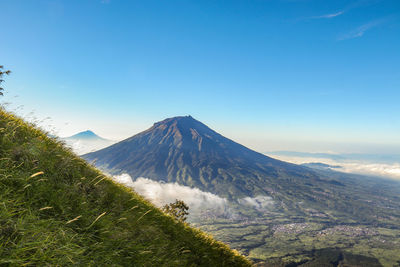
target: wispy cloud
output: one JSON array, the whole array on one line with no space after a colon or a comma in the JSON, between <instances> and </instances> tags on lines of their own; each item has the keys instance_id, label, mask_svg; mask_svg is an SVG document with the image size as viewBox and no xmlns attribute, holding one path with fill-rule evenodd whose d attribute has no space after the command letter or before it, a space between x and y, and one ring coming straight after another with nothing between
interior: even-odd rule
<instances>
[{"instance_id":1,"label":"wispy cloud","mask_svg":"<svg viewBox=\"0 0 400 267\"><path fill-rule=\"evenodd\" d=\"M388 19L377 19L379 20L375 20L362 25L351 31L338 37L338 39L339 41L344 40L358 38L363 36L367 31L376 27L388 21L386 20Z\"/></svg>"},{"instance_id":2,"label":"wispy cloud","mask_svg":"<svg viewBox=\"0 0 400 267\"><path fill-rule=\"evenodd\" d=\"M334 13L330 13L322 15L316 16L308 17L308 19L331 19L342 15L354 9L358 8L375 4L380 2L383 0L358 0L344 7L339 11Z\"/></svg>"},{"instance_id":3,"label":"wispy cloud","mask_svg":"<svg viewBox=\"0 0 400 267\"><path fill-rule=\"evenodd\" d=\"M345 11L339 11L339 12L328 14L317 16L310 17L310 19L328 19L337 17L345 13Z\"/></svg>"}]
</instances>

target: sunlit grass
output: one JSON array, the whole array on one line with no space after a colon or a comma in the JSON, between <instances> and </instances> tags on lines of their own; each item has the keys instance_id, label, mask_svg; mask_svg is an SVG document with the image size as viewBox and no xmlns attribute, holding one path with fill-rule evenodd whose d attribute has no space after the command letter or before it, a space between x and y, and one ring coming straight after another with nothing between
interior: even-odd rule
<instances>
[{"instance_id":1,"label":"sunlit grass","mask_svg":"<svg viewBox=\"0 0 400 267\"><path fill-rule=\"evenodd\" d=\"M115 183L108 177L89 165L65 147L62 142L47 136L44 132L1 109L0 114L0 265L20 266L25 265L94 265L98 266L111 265L150 266L250 266L249 261L222 243L216 241L210 236L185 224L176 221L162 212L131 190Z\"/></svg>"}]
</instances>

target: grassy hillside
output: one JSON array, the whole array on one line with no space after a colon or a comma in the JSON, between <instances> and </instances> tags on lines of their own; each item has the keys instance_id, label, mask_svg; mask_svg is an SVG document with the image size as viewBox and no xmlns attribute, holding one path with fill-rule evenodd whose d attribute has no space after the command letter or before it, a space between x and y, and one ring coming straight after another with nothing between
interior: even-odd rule
<instances>
[{"instance_id":1,"label":"grassy hillside","mask_svg":"<svg viewBox=\"0 0 400 267\"><path fill-rule=\"evenodd\" d=\"M0 265L41 265L45 264L58 265L94 265L98 266L111 265L157 266L250 266L250 262L226 246L201 232L176 221L165 215L152 205L130 190L115 183L64 147L61 143L48 137L41 131L0 108Z\"/></svg>"}]
</instances>

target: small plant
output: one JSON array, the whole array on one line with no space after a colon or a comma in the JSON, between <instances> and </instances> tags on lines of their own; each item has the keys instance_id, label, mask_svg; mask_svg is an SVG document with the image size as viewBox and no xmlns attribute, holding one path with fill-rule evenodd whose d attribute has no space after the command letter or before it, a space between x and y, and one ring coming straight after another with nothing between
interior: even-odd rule
<instances>
[{"instance_id":1,"label":"small plant","mask_svg":"<svg viewBox=\"0 0 400 267\"><path fill-rule=\"evenodd\" d=\"M12 72L9 70L7 70L3 71L4 67L5 66L0 65L0 94L2 97L4 88L2 86L1 88L1 83L5 81L2 79L4 75L8 75Z\"/></svg>"},{"instance_id":2,"label":"small plant","mask_svg":"<svg viewBox=\"0 0 400 267\"><path fill-rule=\"evenodd\" d=\"M176 199L177 200L173 203L167 204L162 207L162 209L165 213L170 215L180 222L185 222L187 218L187 215L189 215L188 209L190 208L188 206L184 201Z\"/></svg>"}]
</instances>

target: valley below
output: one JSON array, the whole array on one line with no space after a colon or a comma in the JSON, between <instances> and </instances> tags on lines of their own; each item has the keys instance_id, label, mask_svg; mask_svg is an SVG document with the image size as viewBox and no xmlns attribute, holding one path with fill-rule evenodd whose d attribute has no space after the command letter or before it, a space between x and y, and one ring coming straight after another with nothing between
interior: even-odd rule
<instances>
[{"instance_id":1,"label":"valley below","mask_svg":"<svg viewBox=\"0 0 400 267\"><path fill-rule=\"evenodd\" d=\"M244 217L238 220L204 218L193 223L197 227L212 234L216 238L225 242L253 260L266 266L286 265L295 266L307 263L319 266L322 256L314 252L322 250L329 256L325 263L333 262L331 256L335 254L331 251L340 251L353 255L355 266L373 266L373 262L378 266L398 266L400 262L400 202L399 197L400 187L398 183L388 180L377 180L366 177L336 172L331 172L331 176L335 175L344 179L359 179L364 181L364 189L370 187L371 191L367 192L344 186L335 193L340 196L334 198L334 190L327 188L319 194L315 192L315 197L321 201L299 203L299 198L295 195L275 205L273 209L250 215L249 209L245 207L239 209ZM322 203L322 195L327 202L335 198L335 206L340 208L330 209ZM374 187L377 191L384 192L385 197L372 191ZM346 201L346 196L352 196L351 202Z\"/></svg>"},{"instance_id":2,"label":"valley below","mask_svg":"<svg viewBox=\"0 0 400 267\"><path fill-rule=\"evenodd\" d=\"M350 222L323 220L310 214L306 216L287 215L280 213L270 213L252 220L206 220L192 224L211 234L217 239L229 244L232 248L236 249L256 262L267 264L278 264L295 266L315 260L314 251L324 249L341 250L358 256L369 262L374 259L384 266L395 266L399 264L400 258L399 254L400 248L400 229L382 225L378 227L374 225L367 225L355 222Z\"/></svg>"}]
</instances>

